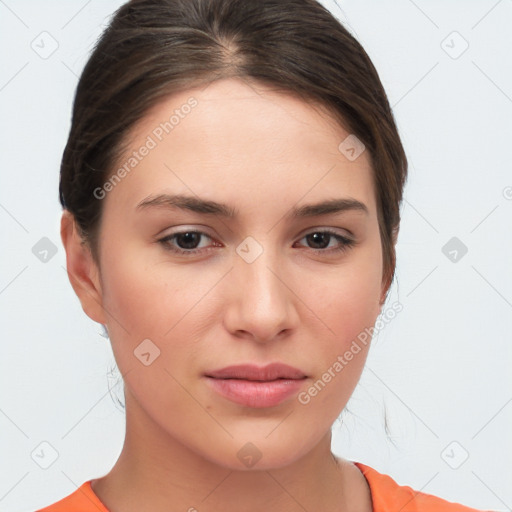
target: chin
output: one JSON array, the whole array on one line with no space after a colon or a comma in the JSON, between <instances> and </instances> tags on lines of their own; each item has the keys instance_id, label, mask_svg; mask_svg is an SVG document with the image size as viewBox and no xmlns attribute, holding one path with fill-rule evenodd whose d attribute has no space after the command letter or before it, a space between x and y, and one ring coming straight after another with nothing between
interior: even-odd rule
<instances>
[{"instance_id":1,"label":"chin","mask_svg":"<svg viewBox=\"0 0 512 512\"><path fill-rule=\"evenodd\" d=\"M213 463L224 468L234 471L261 471L278 469L286 467L295 462L305 455L313 446L309 447L303 444L303 438L288 437L288 443L283 443L279 436L274 439L264 437L261 435L252 437L248 436L242 441L232 439L225 445L219 447L222 451L218 451L214 454L203 454L207 458Z\"/></svg>"}]
</instances>

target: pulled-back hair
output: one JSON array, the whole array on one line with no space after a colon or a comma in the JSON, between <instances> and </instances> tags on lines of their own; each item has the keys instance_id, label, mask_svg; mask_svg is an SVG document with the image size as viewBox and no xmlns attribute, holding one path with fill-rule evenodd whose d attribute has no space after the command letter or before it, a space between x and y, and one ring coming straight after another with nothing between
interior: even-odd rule
<instances>
[{"instance_id":1,"label":"pulled-back hair","mask_svg":"<svg viewBox=\"0 0 512 512\"><path fill-rule=\"evenodd\" d=\"M171 94L224 78L235 77L257 82L321 105L346 130L364 143L372 165L383 257L383 282L388 290L394 276L396 263L395 243L400 221L400 205L407 174L407 160L386 95L376 70L364 49L328 10L315 0L132 0L119 8L97 43L80 77L75 96L70 134L62 158L59 193L62 206L73 214L82 235L89 244L94 257L98 262L98 232L103 203L93 192L107 181L123 151L131 129L153 107Z\"/></svg>"}]
</instances>

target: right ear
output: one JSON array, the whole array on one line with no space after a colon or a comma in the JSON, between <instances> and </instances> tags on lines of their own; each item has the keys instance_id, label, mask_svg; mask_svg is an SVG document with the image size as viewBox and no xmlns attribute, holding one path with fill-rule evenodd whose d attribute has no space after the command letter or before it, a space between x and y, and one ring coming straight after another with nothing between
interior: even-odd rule
<instances>
[{"instance_id":1,"label":"right ear","mask_svg":"<svg viewBox=\"0 0 512 512\"><path fill-rule=\"evenodd\" d=\"M75 219L72 213L65 209L61 219L61 238L65 249L68 277L73 288L81 303L83 310L93 321L106 325L106 318L103 306L103 297L99 275L99 270L94 260L89 246L78 231Z\"/></svg>"}]
</instances>

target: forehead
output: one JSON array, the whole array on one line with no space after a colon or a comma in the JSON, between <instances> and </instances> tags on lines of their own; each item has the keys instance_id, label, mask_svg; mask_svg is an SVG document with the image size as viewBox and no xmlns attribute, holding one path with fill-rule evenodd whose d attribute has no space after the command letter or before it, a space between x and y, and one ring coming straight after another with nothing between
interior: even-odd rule
<instances>
[{"instance_id":1,"label":"forehead","mask_svg":"<svg viewBox=\"0 0 512 512\"><path fill-rule=\"evenodd\" d=\"M319 105L307 103L297 97L260 84L248 83L238 79L224 79L212 83L205 87L185 90L168 97L152 108L135 126L131 133L129 149L117 163L114 172L120 168L125 167L124 177L109 194L119 204L133 208L147 195L163 192L191 194L231 204L241 211L253 211L265 203L296 204L303 197L305 202L332 197L353 197L367 204L371 214L375 209L373 177L369 156L365 150L354 160L350 160L339 147L350 134Z\"/></svg>"}]
</instances>

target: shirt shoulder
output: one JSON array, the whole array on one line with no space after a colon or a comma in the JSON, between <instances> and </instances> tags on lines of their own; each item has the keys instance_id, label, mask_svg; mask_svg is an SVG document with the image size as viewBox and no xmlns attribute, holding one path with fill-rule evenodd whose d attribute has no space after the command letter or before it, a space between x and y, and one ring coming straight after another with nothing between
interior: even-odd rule
<instances>
[{"instance_id":1,"label":"shirt shoulder","mask_svg":"<svg viewBox=\"0 0 512 512\"><path fill-rule=\"evenodd\" d=\"M373 512L413 512L484 512L456 503L447 501L435 496L417 491L408 486L401 486L388 475L382 474L367 465L357 462L353 462L364 475L370 488L373 508ZM81 485L77 490L57 502L34 512L110 512L93 491L89 480Z\"/></svg>"},{"instance_id":2,"label":"shirt shoulder","mask_svg":"<svg viewBox=\"0 0 512 512\"><path fill-rule=\"evenodd\" d=\"M91 479L83 484L71 494L52 504L34 512L109 512L103 503L99 499L94 492L91 486Z\"/></svg>"},{"instance_id":3,"label":"shirt shoulder","mask_svg":"<svg viewBox=\"0 0 512 512\"><path fill-rule=\"evenodd\" d=\"M428 494L417 491L408 486L401 486L388 475L382 474L370 467L358 462L353 462L361 471L367 480L370 488L373 506L373 512L395 512L399 510L402 512L483 512L457 503L447 501L441 498Z\"/></svg>"}]
</instances>

